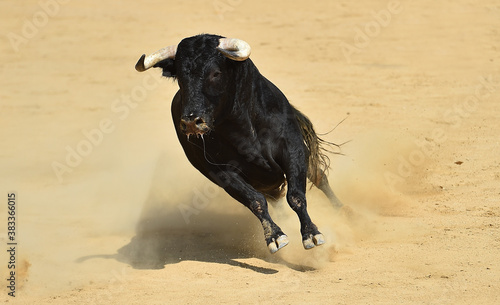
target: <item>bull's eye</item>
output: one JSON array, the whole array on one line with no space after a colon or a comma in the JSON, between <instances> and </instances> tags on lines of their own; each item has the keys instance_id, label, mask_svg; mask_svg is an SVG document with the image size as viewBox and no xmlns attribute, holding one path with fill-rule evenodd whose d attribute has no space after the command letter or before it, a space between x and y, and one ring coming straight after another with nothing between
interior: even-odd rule
<instances>
[{"instance_id":1,"label":"bull's eye","mask_svg":"<svg viewBox=\"0 0 500 305\"><path fill-rule=\"evenodd\" d=\"M208 74L203 87L204 93L208 96L216 97L223 93L225 89L224 87L223 76L222 72L217 68L212 68Z\"/></svg>"},{"instance_id":2,"label":"bull's eye","mask_svg":"<svg viewBox=\"0 0 500 305\"><path fill-rule=\"evenodd\" d=\"M222 73L220 72L222 71L217 70L215 71L213 71L210 76L210 80L212 81L216 81L220 78Z\"/></svg>"}]
</instances>

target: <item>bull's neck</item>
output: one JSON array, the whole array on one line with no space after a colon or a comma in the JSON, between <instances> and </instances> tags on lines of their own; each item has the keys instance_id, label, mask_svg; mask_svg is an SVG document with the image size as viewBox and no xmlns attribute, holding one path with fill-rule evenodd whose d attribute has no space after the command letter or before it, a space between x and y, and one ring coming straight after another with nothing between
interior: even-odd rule
<instances>
[{"instance_id":1,"label":"bull's neck","mask_svg":"<svg viewBox=\"0 0 500 305\"><path fill-rule=\"evenodd\" d=\"M247 59L246 61L241 63L235 77L234 89L229 93L230 97L228 99L229 105L225 108L229 113L224 114L225 120L231 129L241 134L250 135L254 134L254 124L256 113L256 107L261 107L257 92L260 92L262 78L259 72L251 60Z\"/></svg>"}]
</instances>

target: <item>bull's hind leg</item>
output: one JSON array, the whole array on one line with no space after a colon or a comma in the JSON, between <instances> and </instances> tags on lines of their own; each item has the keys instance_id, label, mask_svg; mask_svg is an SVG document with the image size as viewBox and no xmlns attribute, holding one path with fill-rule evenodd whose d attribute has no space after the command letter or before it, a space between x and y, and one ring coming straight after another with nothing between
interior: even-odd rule
<instances>
[{"instance_id":1,"label":"bull's hind leg","mask_svg":"<svg viewBox=\"0 0 500 305\"><path fill-rule=\"evenodd\" d=\"M288 237L283 232L279 226L272 220L268 210L268 206L267 201L264 195L258 192L234 173L220 172L215 182L224 188L227 193L250 209L255 216L260 220L263 228L266 243L270 252L274 253L285 246L289 243Z\"/></svg>"},{"instance_id":2,"label":"bull's hind leg","mask_svg":"<svg viewBox=\"0 0 500 305\"><path fill-rule=\"evenodd\" d=\"M305 197L305 193L295 191L291 190L287 195L287 200L290 206L297 214L299 218L301 225L302 242L305 249L310 249L316 246L324 244L324 237L319 231L315 224L311 220L308 214L307 210L307 206Z\"/></svg>"},{"instance_id":3,"label":"bull's hind leg","mask_svg":"<svg viewBox=\"0 0 500 305\"><path fill-rule=\"evenodd\" d=\"M294 164L294 160L304 160L300 157L290 159L291 164L288 164L285 170L288 184L287 199L289 206L295 211L299 218L301 226L302 241L305 249L310 249L316 246L322 245L325 242L324 237L319 231L316 225L312 222L307 210L307 205L305 193L306 191L306 179L307 165L299 162Z\"/></svg>"},{"instance_id":4,"label":"bull's hind leg","mask_svg":"<svg viewBox=\"0 0 500 305\"><path fill-rule=\"evenodd\" d=\"M308 173L308 176L309 180L325 194L331 203L335 208L340 209L343 205L342 203L337 197L334 193L329 184L328 179L325 173L320 169L318 169L318 173L317 177L312 177L311 173Z\"/></svg>"}]
</instances>

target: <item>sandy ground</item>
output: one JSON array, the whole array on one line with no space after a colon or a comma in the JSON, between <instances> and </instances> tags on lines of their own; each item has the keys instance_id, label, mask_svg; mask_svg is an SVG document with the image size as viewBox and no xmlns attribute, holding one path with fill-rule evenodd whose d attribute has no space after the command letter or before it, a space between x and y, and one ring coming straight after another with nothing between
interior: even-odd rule
<instances>
[{"instance_id":1,"label":"sandy ground","mask_svg":"<svg viewBox=\"0 0 500 305\"><path fill-rule=\"evenodd\" d=\"M500 135L500 6L496 0L476 1L276 1L124 1L118 2L88 1L25 0L0 2L1 49L0 190L0 272L2 277L0 302L11 304L248 304L497 304L500 300ZM301 248L298 219L283 201L270 212L291 239L290 245L273 255L267 253L259 223L250 212L207 181L189 165L174 134L169 104L178 86L174 82L160 77L159 70L138 74L133 68L139 56L199 33L213 33L244 39L253 47L252 58L258 68L286 94L290 101L309 116L319 132L326 133L347 117L326 139L338 143L349 142L341 147L345 156L332 155L331 184L338 196L357 213L353 216L335 212L317 189L308 191L309 212L329 243L308 252ZM16 192L16 297L8 297L7 193Z\"/></svg>"}]
</instances>

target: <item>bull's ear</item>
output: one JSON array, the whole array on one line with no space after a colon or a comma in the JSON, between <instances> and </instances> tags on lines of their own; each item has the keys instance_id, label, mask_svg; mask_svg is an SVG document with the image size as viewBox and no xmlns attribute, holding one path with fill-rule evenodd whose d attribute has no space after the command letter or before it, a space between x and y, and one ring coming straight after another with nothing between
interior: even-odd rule
<instances>
[{"instance_id":1,"label":"bull's ear","mask_svg":"<svg viewBox=\"0 0 500 305\"><path fill-rule=\"evenodd\" d=\"M161 68L164 70L163 71L162 75L165 77L176 77L177 73L176 72L175 63L175 59L168 58L161 61L154 65L155 68Z\"/></svg>"}]
</instances>

